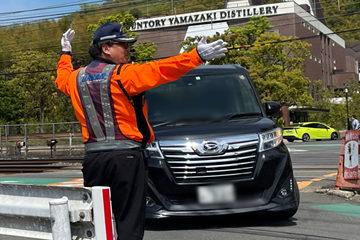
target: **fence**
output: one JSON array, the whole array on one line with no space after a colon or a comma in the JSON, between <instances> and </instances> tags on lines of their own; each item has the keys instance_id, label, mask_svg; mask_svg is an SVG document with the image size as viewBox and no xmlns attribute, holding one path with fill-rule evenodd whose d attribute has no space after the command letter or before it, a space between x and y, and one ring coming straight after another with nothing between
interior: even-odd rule
<instances>
[{"instance_id":1,"label":"fence","mask_svg":"<svg viewBox=\"0 0 360 240\"><path fill-rule=\"evenodd\" d=\"M51 157L55 156L59 157L63 156L80 155L84 155L84 148L82 139L81 126L79 122L64 122L60 123L27 124L0 125L0 147L1 157L10 158L14 157L18 158L37 157ZM52 143L51 140L56 140L56 142Z\"/></svg>"}]
</instances>

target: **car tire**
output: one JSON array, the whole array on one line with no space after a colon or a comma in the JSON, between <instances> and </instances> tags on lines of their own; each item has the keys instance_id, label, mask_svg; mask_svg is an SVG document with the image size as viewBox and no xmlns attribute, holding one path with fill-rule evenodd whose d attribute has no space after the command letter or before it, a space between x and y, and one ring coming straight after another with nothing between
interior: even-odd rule
<instances>
[{"instance_id":1,"label":"car tire","mask_svg":"<svg viewBox=\"0 0 360 240\"><path fill-rule=\"evenodd\" d=\"M294 142L294 139L287 139L288 142Z\"/></svg>"},{"instance_id":2,"label":"car tire","mask_svg":"<svg viewBox=\"0 0 360 240\"><path fill-rule=\"evenodd\" d=\"M303 133L302 140L304 142L309 142L310 138L310 135L306 133L304 135Z\"/></svg>"},{"instance_id":3,"label":"car tire","mask_svg":"<svg viewBox=\"0 0 360 240\"><path fill-rule=\"evenodd\" d=\"M331 135L331 140L337 140L338 138L338 134L335 132L334 131Z\"/></svg>"}]
</instances>

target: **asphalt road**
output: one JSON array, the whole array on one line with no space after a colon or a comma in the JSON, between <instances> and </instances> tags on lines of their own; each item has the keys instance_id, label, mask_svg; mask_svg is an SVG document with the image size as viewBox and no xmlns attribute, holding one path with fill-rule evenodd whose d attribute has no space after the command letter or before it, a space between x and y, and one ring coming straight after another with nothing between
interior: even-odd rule
<instances>
[{"instance_id":1,"label":"asphalt road","mask_svg":"<svg viewBox=\"0 0 360 240\"><path fill-rule=\"evenodd\" d=\"M338 166L340 153L341 140L332 141L330 140L314 141L306 142L296 141L292 143L289 143L285 141L286 145L289 149L293 164L294 172L296 178L298 182L308 181L312 179L326 178L337 173Z\"/></svg>"}]
</instances>

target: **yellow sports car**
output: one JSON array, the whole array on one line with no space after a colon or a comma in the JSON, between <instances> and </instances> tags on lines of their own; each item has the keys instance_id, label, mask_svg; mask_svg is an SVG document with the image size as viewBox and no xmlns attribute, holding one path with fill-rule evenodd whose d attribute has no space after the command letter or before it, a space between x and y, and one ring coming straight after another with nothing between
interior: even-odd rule
<instances>
[{"instance_id":1,"label":"yellow sports car","mask_svg":"<svg viewBox=\"0 0 360 240\"><path fill-rule=\"evenodd\" d=\"M287 141L292 142L295 140L302 140L303 142L307 142L311 139L321 140L322 139L327 139L336 140L340 137L340 133L338 130L328 126L322 123L316 122L302 122L304 123L300 123L294 124L284 128L283 133L283 138L289 140Z\"/></svg>"}]
</instances>

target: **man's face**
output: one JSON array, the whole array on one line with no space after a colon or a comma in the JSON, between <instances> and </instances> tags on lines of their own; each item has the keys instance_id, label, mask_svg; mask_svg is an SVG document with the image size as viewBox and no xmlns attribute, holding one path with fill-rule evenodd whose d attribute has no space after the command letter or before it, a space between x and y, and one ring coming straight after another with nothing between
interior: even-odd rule
<instances>
[{"instance_id":1,"label":"man's face","mask_svg":"<svg viewBox=\"0 0 360 240\"><path fill-rule=\"evenodd\" d=\"M129 49L128 43L119 42L115 42L112 46L105 46L105 49L103 48L104 53L108 55L109 56L109 60L113 61L115 64L128 63L129 53L130 47Z\"/></svg>"}]
</instances>

